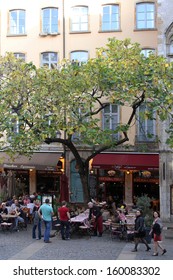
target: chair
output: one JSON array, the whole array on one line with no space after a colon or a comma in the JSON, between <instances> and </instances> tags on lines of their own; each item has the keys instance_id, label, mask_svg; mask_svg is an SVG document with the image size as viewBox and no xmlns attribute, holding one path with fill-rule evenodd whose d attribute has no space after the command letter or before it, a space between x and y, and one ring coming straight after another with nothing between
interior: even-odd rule
<instances>
[{"instance_id":1,"label":"chair","mask_svg":"<svg viewBox=\"0 0 173 280\"><path fill-rule=\"evenodd\" d=\"M19 220L18 225L18 230L27 230L27 223L23 222L20 222Z\"/></svg>"},{"instance_id":2,"label":"chair","mask_svg":"<svg viewBox=\"0 0 173 280\"><path fill-rule=\"evenodd\" d=\"M103 223L103 232L109 232L111 227L111 222L110 221L106 221L104 222Z\"/></svg>"},{"instance_id":3,"label":"chair","mask_svg":"<svg viewBox=\"0 0 173 280\"><path fill-rule=\"evenodd\" d=\"M22 210L24 214L25 217L23 218L25 219L30 223L32 223L32 219L33 219L32 215L30 213L30 208L24 207Z\"/></svg>"},{"instance_id":4,"label":"chair","mask_svg":"<svg viewBox=\"0 0 173 280\"><path fill-rule=\"evenodd\" d=\"M60 234L61 224L59 223L55 224L54 226L56 229L55 235L59 236Z\"/></svg>"},{"instance_id":5,"label":"chair","mask_svg":"<svg viewBox=\"0 0 173 280\"><path fill-rule=\"evenodd\" d=\"M122 229L122 228L121 224L113 222L112 222L110 227L111 233L111 238L114 239L112 238L116 237L120 239L122 239L123 234Z\"/></svg>"},{"instance_id":6,"label":"chair","mask_svg":"<svg viewBox=\"0 0 173 280\"><path fill-rule=\"evenodd\" d=\"M79 228L82 234L85 233L89 235L91 238L93 226L90 224L88 220L86 220L83 225L80 225Z\"/></svg>"},{"instance_id":7,"label":"chair","mask_svg":"<svg viewBox=\"0 0 173 280\"><path fill-rule=\"evenodd\" d=\"M12 229L13 223L5 222L3 222L0 224L1 226L2 231L11 231Z\"/></svg>"},{"instance_id":8,"label":"chair","mask_svg":"<svg viewBox=\"0 0 173 280\"><path fill-rule=\"evenodd\" d=\"M134 239L134 223L129 224L131 223L127 224L126 226L127 226L126 236L126 240L129 241L133 241Z\"/></svg>"}]
</instances>

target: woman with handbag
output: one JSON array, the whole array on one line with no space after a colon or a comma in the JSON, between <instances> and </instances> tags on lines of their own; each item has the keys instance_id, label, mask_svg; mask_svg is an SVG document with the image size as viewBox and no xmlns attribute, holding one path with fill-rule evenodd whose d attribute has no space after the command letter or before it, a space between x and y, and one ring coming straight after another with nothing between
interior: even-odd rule
<instances>
[{"instance_id":1,"label":"woman with handbag","mask_svg":"<svg viewBox=\"0 0 173 280\"><path fill-rule=\"evenodd\" d=\"M154 251L153 256L158 256L158 249L159 247L162 251L162 255L163 255L167 252L166 249L165 249L161 246L162 238L161 232L163 227L162 222L160 218L160 215L158 211L155 211L153 214L154 219L151 231L150 232L150 233L152 236L154 240Z\"/></svg>"},{"instance_id":2,"label":"woman with handbag","mask_svg":"<svg viewBox=\"0 0 173 280\"><path fill-rule=\"evenodd\" d=\"M135 227L134 236L135 246L133 250L131 251L136 253L139 242L141 242L145 244L147 249L145 250L147 251L151 250L151 249L148 244L145 238L146 233L145 229L144 218L142 215L142 211L138 209L136 212Z\"/></svg>"}]
</instances>

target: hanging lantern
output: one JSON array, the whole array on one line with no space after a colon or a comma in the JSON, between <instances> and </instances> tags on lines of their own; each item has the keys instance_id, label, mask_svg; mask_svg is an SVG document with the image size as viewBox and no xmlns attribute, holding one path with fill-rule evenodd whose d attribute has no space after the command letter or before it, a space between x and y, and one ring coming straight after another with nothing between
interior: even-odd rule
<instances>
[{"instance_id":1,"label":"hanging lantern","mask_svg":"<svg viewBox=\"0 0 173 280\"><path fill-rule=\"evenodd\" d=\"M150 178L151 176L151 172L149 171L143 171L142 174L144 178Z\"/></svg>"},{"instance_id":2,"label":"hanging lantern","mask_svg":"<svg viewBox=\"0 0 173 280\"><path fill-rule=\"evenodd\" d=\"M108 173L109 176L111 177L115 176L116 172L115 170L109 170Z\"/></svg>"}]
</instances>

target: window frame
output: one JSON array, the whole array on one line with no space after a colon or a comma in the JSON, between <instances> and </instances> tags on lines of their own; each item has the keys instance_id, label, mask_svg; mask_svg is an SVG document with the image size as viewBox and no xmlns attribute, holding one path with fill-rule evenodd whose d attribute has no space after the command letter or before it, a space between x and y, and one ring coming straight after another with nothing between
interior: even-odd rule
<instances>
[{"instance_id":1,"label":"window frame","mask_svg":"<svg viewBox=\"0 0 173 280\"><path fill-rule=\"evenodd\" d=\"M157 51L153 48L142 48L141 54L142 52L145 57L149 57L150 53L154 53L153 54Z\"/></svg>"},{"instance_id":2,"label":"window frame","mask_svg":"<svg viewBox=\"0 0 173 280\"><path fill-rule=\"evenodd\" d=\"M88 63L87 62L89 58L89 54L88 51L80 50L73 50L75 51L71 51L70 54L70 60L76 64L80 65L79 66L84 63ZM80 59L80 56L78 59L74 58L72 58L73 53L74 54L82 54L80 55L84 54L82 55L86 54L87 55L87 59L85 60Z\"/></svg>"},{"instance_id":3,"label":"window frame","mask_svg":"<svg viewBox=\"0 0 173 280\"><path fill-rule=\"evenodd\" d=\"M149 109L147 105L147 104L142 103L138 109L138 114L137 131L137 141L140 142L155 142L156 140L156 114L157 113L153 112L153 119L144 118L141 116L140 115L145 113ZM152 128L153 132L152 134L149 132L148 132L150 129L150 127ZM152 126L148 126L150 125L148 123L149 121L152 122ZM144 110L140 112L140 110L143 106ZM149 137L148 135L150 134L151 135L153 135L153 137Z\"/></svg>"},{"instance_id":4,"label":"window frame","mask_svg":"<svg viewBox=\"0 0 173 280\"><path fill-rule=\"evenodd\" d=\"M113 130L117 127L113 128L113 126L114 124L112 120L112 116L116 116L117 120L117 122L115 122L115 125L118 126L120 122L120 106L116 104L106 103L106 107L102 110L102 127L103 131L108 128L105 125L105 121L106 121L105 117L108 116L109 120L109 128L107 129L112 130ZM115 133L117 134L113 134L112 137L117 140L119 139L119 133ZM115 106L117 107L117 111L115 114L112 109L114 105ZM109 113L105 113L105 109L108 105L109 107Z\"/></svg>"},{"instance_id":5,"label":"window frame","mask_svg":"<svg viewBox=\"0 0 173 280\"><path fill-rule=\"evenodd\" d=\"M112 32L119 31L120 29L120 5L118 4L106 4L102 6L101 17L101 25L100 23L101 32ZM107 7L109 7L109 18L111 17L110 21L107 23L112 26L110 27L112 28L105 29L107 28L103 29L103 15L104 17L103 9ZM118 26L117 28L113 28L112 25L114 22L115 21L112 21L113 14L112 9L110 12L110 8L112 8L115 7L119 10L118 11L116 14L118 18L117 22L116 20L115 22Z\"/></svg>"},{"instance_id":6,"label":"window frame","mask_svg":"<svg viewBox=\"0 0 173 280\"><path fill-rule=\"evenodd\" d=\"M23 59L21 60L26 61L26 57L25 53L16 52L12 53L14 54L15 58L19 59Z\"/></svg>"},{"instance_id":7,"label":"window frame","mask_svg":"<svg viewBox=\"0 0 173 280\"><path fill-rule=\"evenodd\" d=\"M59 30L59 8L55 7L44 7L46 8L42 8L41 13L41 22L42 20L41 28L41 32L44 34L58 34ZM53 19L52 15L54 9L55 10L57 11L57 26L56 24L57 30L54 31L53 28ZM45 30L44 27L44 20L45 22L44 12L47 10L49 12L48 21L49 21L48 26L48 30Z\"/></svg>"},{"instance_id":8,"label":"window frame","mask_svg":"<svg viewBox=\"0 0 173 280\"><path fill-rule=\"evenodd\" d=\"M71 8L70 25L70 32L73 33L82 33L89 32L89 7L84 5L77 5L72 7ZM81 9L79 10L85 9L86 11L87 12L83 14L79 13L78 18L79 18L78 22L76 22L72 19L75 18L77 18L76 12L76 15L74 9ZM85 29L82 28L82 24L83 25L86 24L87 28ZM87 19L88 20L84 22L82 19L82 18L86 17ZM78 29L72 27L75 25L79 26L78 27Z\"/></svg>"},{"instance_id":9,"label":"window frame","mask_svg":"<svg viewBox=\"0 0 173 280\"><path fill-rule=\"evenodd\" d=\"M13 10L9 10L9 34L12 35L21 36L26 34L26 10L24 9L11 9ZM23 12L24 16L23 18L24 24L25 25L20 25L20 21L22 21L22 18L20 18L20 12ZM14 19L13 18L12 20L12 13L16 13L16 23ZM11 25L13 20L15 22L16 26ZM20 32L20 28L23 28L24 29L23 32ZM12 29L16 29L16 33L15 31L12 31Z\"/></svg>"},{"instance_id":10,"label":"window frame","mask_svg":"<svg viewBox=\"0 0 173 280\"><path fill-rule=\"evenodd\" d=\"M59 59L58 54L58 52L55 52L52 51L48 52L42 52L41 55L41 67L45 67L47 65L49 69L53 68L53 65L57 66L58 64L58 57ZM53 53L55 56L55 53L57 57L57 61L54 61L50 59L50 57ZM48 54L48 58L49 58L47 63L46 59L44 64L43 57L44 54Z\"/></svg>"},{"instance_id":11,"label":"window frame","mask_svg":"<svg viewBox=\"0 0 173 280\"><path fill-rule=\"evenodd\" d=\"M155 2L139 2L137 3L136 4L136 30L152 30L156 29L156 7ZM139 15L138 9L140 6L144 6L145 4L145 12L144 10L143 15L144 19L142 20L138 19ZM147 20L147 16L150 12L151 14L151 11L147 11L147 5L149 8L149 4L151 7L151 5L153 6L153 10L152 15L153 15L153 19L149 20L148 18ZM139 23L143 21L144 22L144 26L143 27L139 27ZM149 22L153 22L153 26L151 27L149 27L147 26ZM142 12L141 13L142 15Z\"/></svg>"}]
</instances>

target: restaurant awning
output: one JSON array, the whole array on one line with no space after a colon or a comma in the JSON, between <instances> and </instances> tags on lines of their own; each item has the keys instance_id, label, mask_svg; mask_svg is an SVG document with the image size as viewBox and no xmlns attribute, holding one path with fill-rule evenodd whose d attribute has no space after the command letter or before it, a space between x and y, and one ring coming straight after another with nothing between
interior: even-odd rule
<instances>
[{"instance_id":1,"label":"restaurant awning","mask_svg":"<svg viewBox=\"0 0 173 280\"><path fill-rule=\"evenodd\" d=\"M101 169L115 169L134 170L154 170L159 168L159 154L145 154L115 153L102 153L97 155L93 158L92 167L94 168Z\"/></svg>"},{"instance_id":2,"label":"restaurant awning","mask_svg":"<svg viewBox=\"0 0 173 280\"><path fill-rule=\"evenodd\" d=\"M57 153L49 152L35 152L31 158L29 159L28 157L24 156L18 156L13 160L6 154L2 152L1 154L0 152L0 158L1 160L0 165L5 169L27 169L46 170L56 170L56 166L59 159L61 155L61 153L55 152Z\"/></svg>"}]
</instances>

